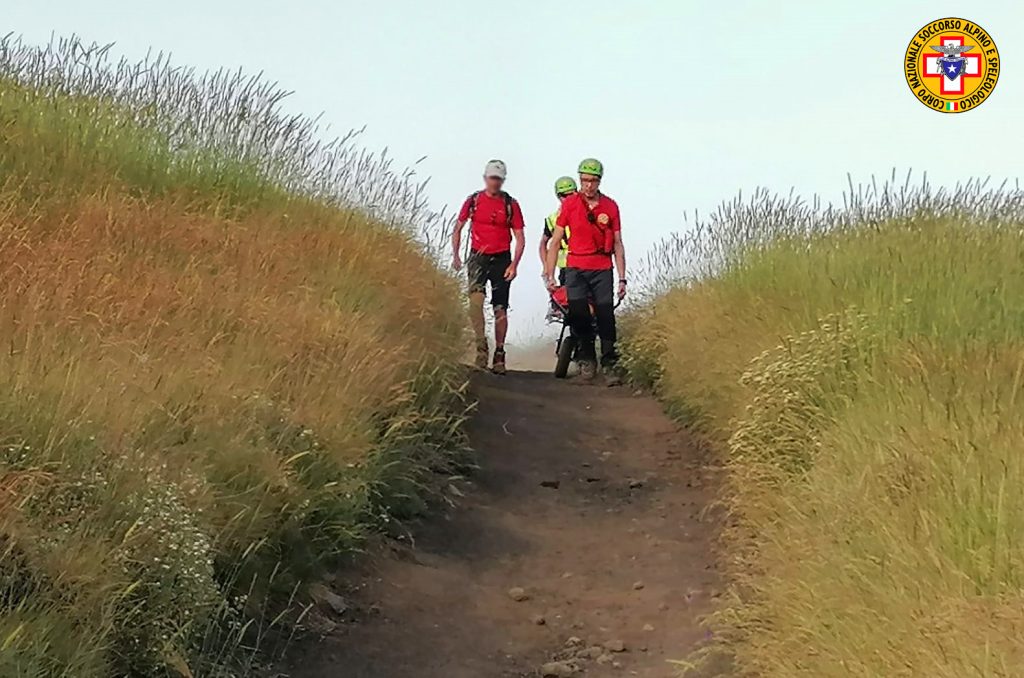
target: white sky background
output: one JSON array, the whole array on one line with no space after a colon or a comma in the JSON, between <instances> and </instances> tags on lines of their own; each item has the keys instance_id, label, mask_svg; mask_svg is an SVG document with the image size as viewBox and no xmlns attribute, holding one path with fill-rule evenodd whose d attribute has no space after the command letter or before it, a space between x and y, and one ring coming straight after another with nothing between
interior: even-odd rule
<instances>
[{"instance_id":1,"label":"white sky background","mask_svg":"<svg viewBox=\"0 0 1024 678\"><path fill-rule=\"evenodd\" d=\"M0 28L44 44L52 33L117 44L115 51L140 59L149 48L171 52L175 63L205 69L240 66L296 91L287 104L289 112L322 113L336 135L367 124L362 144L375 151L386 147L402 166L426 156L417 173L430 179L432 205L452 209L479 185L484 162L495 156L509 165L507 189L521 201L527 222L528 250L512 295L512 336L520 340L539 333L545 300L535 251L543 217L555 207L552 183L560 174L572 174L580 158L593 155L606 163L604 190L621 204L628 257L637 263L650 245L683 226L682 213L708 212L723 200L759 186L837 199L850 172L856 180L907 170L927 171L933 183L951 183L972 177L1018 178L1022 173L1024 102L1024 1L955 3L932 0L637 2L594 0L564 4L535 0L521 2L296 0L178 0L175 4L119 0L42 0L33 3L3 0ZM1002 74L992 98L975 111L944 116L920 105L905 84L901 63L909 40L927 21L959 15L989 30L1000 51Z\"/></svg>"}]
</instances>

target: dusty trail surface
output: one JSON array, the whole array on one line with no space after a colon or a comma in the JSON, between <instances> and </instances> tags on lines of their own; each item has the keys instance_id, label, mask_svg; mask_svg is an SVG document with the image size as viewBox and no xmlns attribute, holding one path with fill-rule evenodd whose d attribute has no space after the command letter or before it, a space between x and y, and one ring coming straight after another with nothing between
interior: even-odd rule
<instances>
[{"instance_id":1,"label":"dusty trail surface","mask_svg":"<svg viewBox=\"0 0 1024 678\"><path fill-rule=\"evenodd\" d=\"M690 438L664 416L658 404L629 390L556 381L546 373L513 372L505 377L479 375L473 385L480 404L469 431L482 468L462 487L466 494L458 508L417 528L415 548L392 546L366 559L361 586L343 593L349 606L337 627L319 645L304 648L289 674L295 678L492 678L541 675L545 663L564 661L547 668L583 676L676 676L669 659L679 659L705 637L697 618L707 611L718 585L711 552L717 522L705 509L714 496L715 473Z\"/></svg>"}]
</instances>

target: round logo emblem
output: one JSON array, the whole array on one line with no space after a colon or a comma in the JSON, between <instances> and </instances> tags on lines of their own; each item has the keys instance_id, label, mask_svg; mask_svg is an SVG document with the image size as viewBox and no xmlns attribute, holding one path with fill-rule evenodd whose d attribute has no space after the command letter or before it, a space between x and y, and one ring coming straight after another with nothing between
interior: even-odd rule
<instances>
[{"instance_id":1,"label":"round logo emblem","mask_svg":"<svg viewBox=\"0 0 1024 678\"><path fill-rule=\"evenodd\" d=\"M598 222L602 225L607 225L610 221L608 214L604 213L598 214Z\"/></svg>"},{"instance_id":2,"label":"round logo emblem","mask_svg":"<svg viewBox=\"0 0 1024 678\"><path fill-rule=\"evenodd\" d=\"M905 75L908 85L919 101L934 110L946 113L958 113L975 108L984 102L992 93L999 78L999 54L992 36L976 23L960 18L943 18L929 23L919 30L911 40L905 54Z\"/></svg>"}]
</instances>

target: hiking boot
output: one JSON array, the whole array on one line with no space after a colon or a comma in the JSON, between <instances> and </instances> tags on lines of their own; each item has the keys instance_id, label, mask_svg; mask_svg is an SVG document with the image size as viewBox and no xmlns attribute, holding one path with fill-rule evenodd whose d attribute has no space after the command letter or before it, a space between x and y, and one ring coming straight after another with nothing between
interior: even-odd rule
<instances>
[{"instance_id":1,"label":"hiking boot","mask_svg":"<svg viewBox=\"0 0 1024 678\"><path fill-rule=\"evenodd\" d=\"M493 374L502 375L506 374L505 355L504 349L496 349L493 359L492 370Z\"/></svg>"},{"instance_id":2,"label":"hiking boot","mask_svg":"<svg viewBox=\"0 0 1024 678\"><path fill-rule=\"evenodd\" d=\"M477 342L477 346L475 362L475 368L482 370L486 370L488 367L489 349L486 340Z\"/></svg>"},{"instance_id":3,"label":"hiking boot","mask_svg":"<svg viewBox=\"0 0 1024 678\"><path fill-rule=\"evenodd\" d=\"M580 378L589 382L595 380L597 369L596 361L580 361Z\"/></svg>"}]
</instances>

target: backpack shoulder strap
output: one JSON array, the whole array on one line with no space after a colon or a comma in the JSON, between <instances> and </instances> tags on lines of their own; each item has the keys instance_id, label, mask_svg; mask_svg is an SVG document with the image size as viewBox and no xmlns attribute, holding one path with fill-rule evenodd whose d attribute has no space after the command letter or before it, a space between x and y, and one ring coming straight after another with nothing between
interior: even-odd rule
<instances>
[{"instance_id":1,"label":"backpack shoulder strap","mask_svg":"<svg viewBox=\"0 0 1024 678\"><path fill-rule=\"evenodd\" d=\"M480 191L473 191L467 199L469 203L468 217L467 221L472 222L473 217L477 206L477 202Z\"/></svg>"},{"instance_id":2,"label":"backpack shoulder strap","mask_svg":"<svg viewBox=\"0 0 1024 678\"><path fill-rule=\"evenodd\" d=\"M514 200L509 193L503 191L502 194L505 203L506 219L506 223L511 230L513 221L513 204Z\"/></svg>"}]
</instances>

